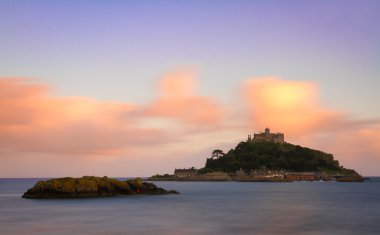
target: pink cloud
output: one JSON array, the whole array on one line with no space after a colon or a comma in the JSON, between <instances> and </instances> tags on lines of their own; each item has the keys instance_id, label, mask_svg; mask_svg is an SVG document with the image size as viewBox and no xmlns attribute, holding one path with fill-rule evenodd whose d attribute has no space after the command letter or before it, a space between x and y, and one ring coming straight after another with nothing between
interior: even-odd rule
<instances>
[{"instance_id":1,"label":"pink cloud","mask_svg":"<svg viewBox=\"0 0 380 235\"><path fill-rule=\"evenodd\" d=\"M163 142L170 138L164 130L135 127L132 119L127 116L137 108L133 105L118 103L102 102L84 97L54 97L49 95L49 90L44 86L27 84L26 80L16 80L8 79L0 81L0 89L1 93L0 102L0 149L10 151L79 154L104 154L120 152L129 146L137 144L141 145L159 143ZM163 137L159 139L153 137L158 135Z\"/></svg>"},{"instance_id":2,"label":"pink cloud","mask_svg":"<svg viewBox=\"0 0 380 235\"><path fill-rule=\"evenodd\" d=\"M87 155L121 155L132 149L144 148L144 146L170 143L178 141L178 135L185 136L195 128L199 131L205 128L207 129L218 124L222 118L222 107L211 98L195 94L196 79L191 71L180 71L166 75L160 82L157 98L147 105L140 105L111 102L103 102L87 97L58 97L51 95L51 89L45 85L31 84L25 79L0 79L0 152L24 152ZM166 126L148 126L143 122L147 120L153 123L161 122L166 119Z\"/></svg>"},{"instance_id":3,"label":"pink cloud","mask_svg":"<svg viewBox=\"0 0 380 235\"><path fill-rule=\"evenodd\" d=\"M257 78L246 81L243 88L249 113L249 125L256 130L262 130L266 127L271 127L273 131L285 132L285 138L290 142L316 148L328 152L333 153L338 160L346 166L354 168L359 165L361 172L366 172L367 162L376 163L380 168L380 121L353 120L350 116L339 110L334 110L321 106L318 101L318 88L316 84L308 81L289 81L271 77L265 78Z\"/></svg>"},{"instance_id":4,"label":"pink cloud","mask_svg":"<svg viewBox=\"0 0 380 235\"><path fill-rule=\"evenodd\" d=\"M301 81L289 81L271 77L247 80L244 84L244 92L248 106L250 118L250 126L261 130L268 126L276 130L282 131L295 136L305 133L315 132L322 129L329 129L335 122L341 118L342 114L336 111L330 110L320 106L317 99L318 92L317 87L314 83Z\"/></svg>"},{"instance_id":5,"label":"pink cloud","mask_svg":"<svg viewBox=\"0 0 380 235\"><path fill-rule=\"evenodd\" d=\"M186 71L178 71L167 75L161 80L159 85L158 96L146 110L146 115L150 116L172 118L188 124L195 125L199 127L210 127L215 126L221 123L224 117L224 107L220 105L211 97L200 96L196 94L196 80L194 71L184 70Z\"/></svg>"},{"instance_id":6,"label":"pink cloud","mask_svg":"<svg viewBox=\"0 0 380 235\"><path fill-rule=\"evenodd\" d=\"M135 175L151 173L166 173L169 166L183 166L195 161L194 166L202 167L206 156L198 156L217 146L227 146L232 147L239 141L245 139L246 135L263 129L268 126L274 131L284 132L286 139L292 143L319 149L333 154L345 166L359 169L364 174L379 174L380 160L380 120L355 120L343 111L324 107L318 101L319 90L316 84L306 81L289 81L278 78L264 78L250 79L243 84L245 111L235 110L221 104L214 98L197 94L197 81L193 70L181 70L164 76L159 82L156 98L146 105L100 101L89 97L58 97L53 95L49 87L38 84L31 84L25 79L0 79L0 157L2 161L0 171L9 176L14 172L6 166L20 167L19 172L28 172L29 176L37 175L41 167L33 161L46 162L46 166L58 169L61 173L68 172L78 174L95 171L110 175L119 175L125 170L126 174ZM75 169L62 158L79 165ZM158 170L157 166L161 167L165 172ZM162 161L171 163L164 165ZM29 166L36 167L32 171ZM66 171L58 168L64 167Z\"/></svg>"}]
</instances>

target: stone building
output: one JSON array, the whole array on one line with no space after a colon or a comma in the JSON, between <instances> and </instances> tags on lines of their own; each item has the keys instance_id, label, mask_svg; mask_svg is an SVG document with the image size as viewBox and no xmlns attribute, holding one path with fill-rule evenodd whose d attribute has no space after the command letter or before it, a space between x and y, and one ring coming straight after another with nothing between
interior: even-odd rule
<instances>
[{"instance_id":1,"label":"stone building","mask_svg":"<svg viewBox=\"0 0 380 235\"><path fill-rule=\"evenodd\" d=\"M178 168L180 169L175 169L174 173L174 177L177 178L189 178L196 177L197 175L197 169L193 168L183 169Z\"/></svg>"},{"instance_id":2,"label":"stone building","mask_svg":"<svg viewBox=\"0 0 380 235\"><path fill-rule=\"evenodd\" d=\"M253 142L269 142L280 143L284 143L284 134L282 133L270 133L270 129L268 128L266 128L264 133L261 133L263 132L257 134L256 132L253 137L252 139L252 135L248 135L248 141Z\"/></svg>"},{"instance_id":3,"label":"stone building","mask_svg":"<svg viewBox=\"0 0 380 235\"><path fill-rule=\"evenodd\" d=\"M240 177L242 177L247 176L246 172L241 168L235 172L235 176Z\"/></svg>"},{"instance_id":4,"label":"stone building","mask_svg":"<svg viewBox=\"0 0 380 235\"><path fill-rule=\"evenodd\" d=\"M251 170L251 176L255 178L284 178L285 172L286 171L280 170Z\"/></svg>"},{"instance_id":5,"label":"stone building","mask_svg":"<svg viewBox=\"0 0 380 235\"><path fill-rule=\"evenodd\" d=\"M289 172L285 174L285 178L294 181L310 181L323 180L325 177L324 173L320 172Z\"/></svg>"}]
</instances>

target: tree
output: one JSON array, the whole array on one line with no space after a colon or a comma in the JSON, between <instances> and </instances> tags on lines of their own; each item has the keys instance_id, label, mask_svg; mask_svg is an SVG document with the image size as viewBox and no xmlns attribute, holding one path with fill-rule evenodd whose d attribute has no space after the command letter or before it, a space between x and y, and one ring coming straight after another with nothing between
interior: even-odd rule
<instances>
[{"instance_id":1,"label":"tree","mask_svg":"<svg viewBox=\"0 0 380 235\"><path fill-rule=\"evenodd\" d=\"M214 159L219 159L225 155L223 151L219 149L217 149L213 151L211 155L211 158Z\"/></svg>"},{"instance_id":2,"label":"tree","mask_svg":"<svg viewBox=\"0 0 380 235\"><path fill-rule=\"evenodd\" d=\"M213 171L223 171L232 173L241 168L247 171L254 169L259 169L263 167L270 169L281 169L289 171L318 171L325 170L342 172L344 169L339 166L339 162L334 159L332 154L328 154L321 151L290 144L280 144L268 142L263 143L245 142L240 142L237 146L226 153L219 149L214 150L211 154L211 157L207 159L205 167Z\"/></svg>"}]
</instances>

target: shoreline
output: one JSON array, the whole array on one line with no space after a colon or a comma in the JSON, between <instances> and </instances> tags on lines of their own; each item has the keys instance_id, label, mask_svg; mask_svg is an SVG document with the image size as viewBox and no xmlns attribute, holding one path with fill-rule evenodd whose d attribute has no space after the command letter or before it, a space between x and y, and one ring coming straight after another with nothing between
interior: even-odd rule
<instances>
[{"instance_id":1,"label":"shoreline","mask_svg":"<svg viewBox=\"0 0 380 235\"><path fill-rule=\"evenodd\" d=\"M142 181L150 181L154 182L161 181L184 182L270 182L279 183L300 182L337 182L341 183L350 182L363 182L367 181L371 179L370 177L357 178L353 177L331 179L319 180L294 180L283 178L252 178L254 177L241 178L231 177L233 178L225 179L211 179L197 178L199 179L193 178L182 179L166 178L156 178L158 179L150 178L145 179Z\"/></svg>"}]
</instances>

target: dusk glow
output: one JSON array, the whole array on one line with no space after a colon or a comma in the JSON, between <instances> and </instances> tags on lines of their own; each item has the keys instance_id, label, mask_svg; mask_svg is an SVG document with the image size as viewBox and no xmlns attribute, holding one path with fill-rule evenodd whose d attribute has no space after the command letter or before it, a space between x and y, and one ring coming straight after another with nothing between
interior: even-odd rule
<instances>
[{"instance_id":1,"label":"dusk glow","mask_svg":"<svg viewBox=\"0 0 380 235\"><path fill-rule=\"evenodd\" d=\"M217 3L210 1L55 1L0 1L0 177L46 177L91 175L126 176L148 176L158 173L172 173L176 167L203 167L213 149L220 148L226 152L255 132L263 131L266 127L285 134L285 139L291 143L316 148L332 154L345 167L354 168L362 175L380 175L380 92L380 2L368 0L360 1L221 1Z\"/></svg>"}]
</instances>

